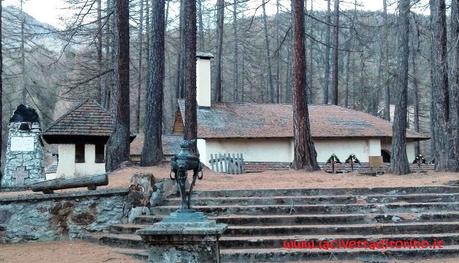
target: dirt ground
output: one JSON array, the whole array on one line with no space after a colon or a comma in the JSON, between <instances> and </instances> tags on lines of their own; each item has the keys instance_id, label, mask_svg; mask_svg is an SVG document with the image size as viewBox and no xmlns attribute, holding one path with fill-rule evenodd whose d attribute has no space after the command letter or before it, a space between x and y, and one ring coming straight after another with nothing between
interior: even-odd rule
<instances>
[{"instance_id":1,"label":"dirt ground","mask_svg":"<svg viewBox=\"0 0 459 263\"><path fill-rule=\"evenodd\" d=\"M125 255L119 254L109 247L81 241L61 241L59 242L46 242L6 245L4 244L0 245L0 262L11 263L92 263L106 262L111 263L127 262L136 263L144 262ZM458 262L458 258L440 258L442 259L418 260L414 260L392 261L396 262L406 263L411 262L454 263ZM334 261L332 262L351 263L356 263L364 261ZM327 261L308 261L308 263L318 263Z\"/></svg>"},{"instance_id":2,"label":"dirt ground","mask_svg":"<svg viewBox=\"0 0 459 263\"><path fill-rule=\"evenodd\" d=\"M321 171L315 172L296 171L292 170L278 171L268 171L260 173L253 173L238 175L230 175L217 173L205 168L203 172L204 176L203 180L197 181L195 189L200 190L246 189L254 189L261 188L265 189L300 188L324 188L359 187L395 187L444 185L451 181L455 181L459 180L459 173L439 173L431 171L424 173L414 173L402 176L390 174L386 174L379 176L368 176L351 173L343 174L332 174ZM157 179L169 178L170 170L170 164L165 162L157 166L151 167L141 167L137 166L127 167L117 170L109 175L109 185L100 187L97 189L118 188L125 188L129 186L131 176L136 173L151 174ZM23 194L31 194L30 190L25 192L0 192L0 197L5 196L11 196ZM83 188L71 189L56 191L56 193L70 191L83 190Z\"/></svg>"},{"instance_id":3,"label":"dirt ground","mask_svg":"<svg viewBox=\"0 0 459 263\"><path fill-rule=\"evenodd\" d=\"M94 263L107 262L111 263L126 262L138 263L143 261L137 260L131 257L117 253L111 248L81 241L62 241L58 242L43 242L20 244L12 244L10 245L0 244L0 262L11 263L55 263L75 263L79 262L83 263Z\"/></svg>"},{"instance_id":4,"label":"dirt ground","mask_svg":"<svg viewBox=\"0 0 459 263\"><path fill-rule=\"evenodd\" d=\"M296 171L292 170L282 171L268 171L260 173L254 173L238 175L230 175L217 173L205 168L203 180L196 182L196 190L202 190L243 189L251 189L262 188L266 189L283 188L327 188L350 187L378 187L415 186L444 185L453 180L459 180L459 173L438 173L431 171L426 174L422 173L415 173L401 176L390 174L385 174L377 177L360 175L351 173L343 174L332 174L321 171L315 172ZM131 175L137 173L151 173L157 178L169 178L170 168L169 164L165 163L154 167L129 167L114 172L110 177L110 187L118 187L127 184Z\"/></svg>"}]
</instances>

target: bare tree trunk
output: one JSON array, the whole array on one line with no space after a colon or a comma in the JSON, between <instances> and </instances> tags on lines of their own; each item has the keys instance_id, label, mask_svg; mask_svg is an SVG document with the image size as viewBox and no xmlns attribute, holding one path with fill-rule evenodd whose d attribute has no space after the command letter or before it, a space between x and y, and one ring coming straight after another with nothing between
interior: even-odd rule
<instances>
[{"instance_id":1,"label":"bare tree trunk","mask_svg":"<svg viewBox=\"0 0 459 263\"><path fill-rule=\"evenodd\" d=\"M137 95L135 108L136 112L135 116L136 116L135 124L135 129L139 134L140 130L140 110L141 106L140 106L142 86L142 74L143 68L142 70L143 62L143 22L144 4L144 0L140 0L140 12L139 27L138 38L139 44L138 57L138 73L137 80L138 84L137 89Z\"/></svg>"},{"instance_id":2,"label":"bare tree trunk","mask_svg":"<svg viewBox=\"0 0 459 263\"><path fill-rule=\"evenodd\" d=\"M224 14L225 4L224 0L217 0L217 46L216 69L216 78L215 85L216 101L221 103L222 99L222 63L223 41L224 19Z\"/></svg>"},{"instance_id":3,"label":"bare tree trunk","mask_svg":"<svg viewBox=\"0 0 459 263\"><path fill-rule=\"evenodd\" d=\"M2 49L3 47L2 43L3 39L2 34L2 4L0 0L0 109L3 109L3 102L2 104L3 98L3 54ZM3 172L3 161L2 163L3 157L3 132L2 134L3 128L3 110L0 110L0 169L0 180L1 180Z\"/></svg>"},{"instance_id":4,"label":"bare tree trunk","mask_svg":"<svg viewBox=\"0 0 459 263\"><path fill-rule=\"evenodd\" d=\"M271 103L275 103L274 88L272 74L271 56L270 49L267 20L266 9L266 0L262 0L263 17L263 21L265 40L265 45L267 60L267 67L268 73L267 71L268 76L267 81L268 79L269 93L269 100Z\"/></svg>"},{"instance_id":5,"label":"bare tree trunk","mask_svg":"<svg viewBox=\"0 0 459 263\"><path fill-rule=\"evenodd\" d=\"M384 119L390 121L390 93L389 76L388 49L388 27L389 25L387 11L387 0L383 0L383 37L384 41L383 45L384 47L382 50L383 53L382 58L383 69L383 74L382 78L386 81L383 82L385 83L384 88L384 104L385 102L384 111Z\"/></svg>"},{"instance_id":6,"label":"bare tree trunk","mask_svg":"<svg viewBox=\"0 0 459 263\"><path fill-rule=\"evenodd\" d=\"M233 57L234 55L233 73L233 77L234 89L233 87L234 94L233 98L235 102L239 102L239 73L238 66L239 60L238 62L239 53L238 49L239 41L238 35L237 16L237 8L238 0L234 0L233 3L233 24L234 46L234 52Z\"/></svg>"},{"instance_id":7,"label":"bare tree trunk","mask_svg":"<svg viewBox=\"0 0 459 263\"><path fill-rule=\"evenodd\" d=\"M280 99L281 95L280 96L281 91L280 78L280 60L281 56L280 37L280 0L276 0L276 46L278 50L276 56L276 89L275 87L276 92L275 97L275 101L276 103L280 103Z\"/></svg>"},{"instance_id":8,"label":"bare tree trunk","mask_svg":"<svg viewBox=\"0 0 459 263\"><path fill-rule=\"evenodd\" d=\"M398 82L399 84L393 126L392 146L391 165L390 169L392 173L400 175L407 174L411 171L410 170L406 150L406 136L407 114L407 95L408 87L409 53L409 24L410 4L410 0L399 0L399 23L398 21L399 28L399 75L398 73L399 78Z\"/></svg>"},{"instance_id":9,"label":"bare tree trunk","mask_svg":"<svg viewBox=\"0 0 459 263\"><path fill-rule=\"evenodd\" d=\"M293 90L292 83L292 66L288 66L286 71L285 84L285 103L291 103L292 101L292 97L293 93L292 88ZM292 48L288 48L287 51L287 61L292 61ZM289 45L293 46L292 42L292 34L290 31L288 34Z\"/></svg>"},{"instance_id":10,"label":"bare tree trunk","mask_svg":"<svg viewBox=\"0 0 459 263\"><path fill-rule=\"evenodd\" d=\"M417 22L416 16L413 12L413 27L415 30L413 39L412 43L413 43L411 56L413 81L414 105L414 127L416 132L420 132L420 119L419 112L420 108L419 95L418 79L417 64L417 55L420 51L420 33L419 26ZM416 141L415 151L416 157L420 152L420 141Z\"/></svg>"},{"instance_id":11,"label":"bare tree trunk","mask_svg":"<svg viewBox=\"0 0 459 263\"><path fill-rule=\"evenodd\" d=\"M178 52L177 59L177 64L176 85L176 94L178 98L184 98L185 96L184 83L184 49L186 48L186 44L184 41L183 31L184 25L184 17L183 19L184 14L185 0L180 0L180 20L179 24L180 40L180 48Z\"/></svg>"},{"instance_id":12,"label":"bare tree trunk","mask_svg":"<svg viewBox=\"0 0 459 263\"><path fill-rule=\"evenodd\" d=\"M325 59L324 57L325 65L324 79L323 100L323 104L328 104L329 100L329 91L330 69L330 60L331 38L331 32L330 28L331 20L331 0L327 0L327 9L326 24L327 22L326 36Z\"/></svg>"},{"instance_id":13,"label":"bare tree trunk","mask_svg":"<svg viewBox=\"0 0 459 263\"><path fill-rule=\"evenodd\" d=\"M331 78L332 82L332 102L334 105L338 105L339 100L338 95L338 77L339 71L338 73L339 67L338 63L339 53L339 6L340 0L335 0L334 9L334 18L335 18L333 31L334 43L332 62L332 74Z\"/></svg>"},{"instance_id":14,"label":"bare tree trunk","mask_svg":"<svg viewBox=\"0 0 459 263\"><path fill-rule=\"evenodd\" d=\"M455 138L454 145L455 143L455 150L454 157L457 161L459 158L459 0L452 0L451 7L451 35L454 36L451 40L453 44L452 59L451 71L453 78L451 84L451 89L452 93L451 104L455 106L452 109L452 115L453 127L455 127L452 132L453 132L452 138ZM459 166L455 169L458 170Z\"/></svg>"},{"instance_id":15,"label":"bare tree trunk","mask_svg":"<svg viewBox=\"0 0 459 263\"><path fill-rule=\"evenodd\" d=\"M198 0L198 15L199 33L199 50L201 51L205 51L205 43L204 34L203 15L202 0ZM233 4L236 5L236 2Z\"/></svg>"},{"instance_id":16,"label":"bare tree trunk","mask_svg":"<svg viewBox=\"0 0 459 263\"><path fill-rule=\"evenodd\" d=\"M152 4L152 29L151 36L150 56L148 60L148 82L146 96L146 106L144 132L145 137L141 157L141 166L151 166L159 163L163 159L162 138L163 90L164 88L165 64L165 0L155 0Z\"/></svg>"},{"instance_id":17,"label":"bare tree trunk","mask_svg":"<svg viewBox=\"0 0 459 263\"><path fill-rule=\"evenodd\" d=\"M293 168L297 170L302 169L309 171L318 170L320 169L317 162L314 144L311 137L307 101L305 97L305 91L307 86L305 73L306 71L306 66L304 44L305 35L304 26L304 0L292 0L293 26L294 39L293 46L293 113L294 147L294 151Z\"/></svg>"},{"instance_id":18,"label":"bare tree trunk","mask_svg":"<svg viewBox=\"0 0 459 263\"><path fill-rule=\"evenodd\" d=\"M119 43L119 35L117 23L118 15L117 4L117 0L109 0L111 3L112 9L111 22L110 20L112 30L111 31L111 60L113 69L111 78L110 89L110 98L109 107L111 112L113 116L117 116L117 99L119 94L118 85L119 80L118 77L118 68L117 64Z\"/></svg>"},{"instance_id":19,"label":"bare tree trunk","mask_svg":"<svg viewBox=\"0 0 459 263\"><path fill-rule=\"evenodd\" d=\"M22 84L21 91L21 98L22 104L27 105L27 89L26 78L25 73L26 75L25 64L25 31L24 33L25 27L25 14L23 11L23 4L24 0L20 0L20 8L21 14L20 12L21 25L20 23L21 33L20 51L21 57L21 86Z\"/></svg>"},{"instance_id":20,"label":"bare tree trunk","mask_svg":"<svg viewBox=\"0 0 459 263\"><path fill-rule=\"evenodd\" d=\"M456 169L456 161L452 155L454 145L450 144L451 134L449 95L448 69L447 52L446 16L446 6L444 0L430 0L431 18L432 42L432 55L431 60L433 98L434 102L433 120L432 124L437 135L433 138L435 145L435 167L436 171L452 171Z\"/></svg>"},{"instance_id":21,"label":"bare tree trunk","mask_svg":"<svg viewBox=\"0 0 459 263\"><path fill-rule=\"evenodd\" d=\"M309 44L309 72L310 78L309 76L310 81L309 81L310 97L308 102L313 103L316 101L316 94L314 86L314 67L313 63L314 57L314 43L313 39L310 39ZM309 34L312 38L313 36L313 31L314 33L312 21L311 17L309 20L310 25L309 26ZM313 10L314 12L313 5L314 0L311 0L310 3L310 15L313 16Z\"/></svg>"},{"instance_id":22,"label":"bare tree trunk","mask_svg":"<svg viewBox=\"0 0 459 263\"><path fill-rule=\"evenodd\" d=\"M110 59L112 59L111 53L113 48L112 42L113 38L112 33L112 24L111 22L113 18L114 14L112 13L113 9L113 5L112 0L106 0L106 10L105 33L105 51L106 63L113 66L114 62ZM101 100L101 104L106 110L110 109L111 92L111 88L113 80L113 74L107 74L104 79L104 85L103 92Z\"/></svg>"},{"instance_id":23,"label":"bare tree trunk","mask_svg":"<svg viewBox=\"0 0 459 263\"><path fill-rule=\"evenodd\" d=\"M103 65L102 58L103 60L102 49L102 44L103 46L102 39L102 11L101 0L97 0L97 51L96 49L97 55L97 60L99 75L103 72ZM97 82L98 86L97 95L96 95L98 103L102 103L102 97L105 92L104 91L103 78L99 77Z\"/></svg>"},{"instance_id":24,"label":"bare tree trunk","mask_svg":"<svg viewBox=\"0 0 459 263\"><path fill-rule=\"evenodd\" d=\"M347 40L346 47L347 51L346 52L346 63L345 88L345 107L348 108L349 106L349 100L350 94L349 90L350 82L350 63L352 54L350 51L352 47L353 39L353 28L351 25L351 28L349 30L349 39Z\"/></svg>"},{"instance_id":25,"label":"bare tree trunk","mask_svg":"<svg viewBox=\"0 0 459 263\"><path fill-rule=\"evenodd\" d=\"M186 69L184 73L185 77L185 91L186 95L185 102L185 118L184 137L188 140L192 139L197 140L197 113L196 90L196 14L196 0L186 0L184 8L184 39L187 44L184 54L185 68ZM196 141L193 148L197 153Z\"/></svg>"},{"instance_id":26,"label":"bare tree trunk","mask_svg":"<svg viewBox=\"0 0 459 263\"><path fill-rule=\"evenodd\" d=\"M117 37L118 43L117 48L117 84L116 105L113 106L117 108L115 117L114 130L108 141L107 150L106 167L107 171L112 171L118 168L122 162L129 160L130 147L130 114L129 91L129 71L130 67L129 60L129 0L116 0L117 20Z\"/></svg>"}]
</instances>

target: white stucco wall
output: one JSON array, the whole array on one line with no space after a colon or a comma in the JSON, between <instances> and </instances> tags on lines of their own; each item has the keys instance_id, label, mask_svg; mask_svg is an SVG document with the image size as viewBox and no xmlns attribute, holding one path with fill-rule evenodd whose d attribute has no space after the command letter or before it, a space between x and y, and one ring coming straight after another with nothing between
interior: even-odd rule
<instances>
[{"instance_id":1,"label":"white stucco wall","mask_svg":"<svg viewBox=\"0 0 459 263\"><path fill-rule=\"evenodd\" d=\"M105 164L103 163L95 163L95 145L93 144L85 144L85 163L76 163L75 166L75 177L86 176L94 175L98 174L105 173Z\"/></svg>"},{"instance_id":2,"label":"white stucco wall","mask_svg":"<svg viewBox=\"0 0 459 263\"><path fill-rule=\"evenodd\" d=\"M204 140L200 139L197 144L201 157L202 162L209 167L208 161L210 158L210 154L223 153L243 153L245 160L251 162L291 162L293 159L293 140L289 139L210 139ZM341 139L315 139L315 146L318 154L317 158L318 162L326 162L334 152L342 162L351 154L355 154L360 161L365 162L369 160L368 156L379 156L381 153L381 143L379 139L349 139L345 140Z\"/></svg>"},{"instance_id":3,"label":"white stucco wall","mask_svg":"<svg viewBox=\"0 0 459 263\"><path fill-rule=\"evenodd\" d=\"M85 144L85 163L75 163L75 144L59 144L58 147L59 161L57 171L57 177L63 177L68 178L94 175L98 174L105 173L105 163L95 163L95 145L91 144Z\"/></svg>"},{"instance_id":4,"label":"white stucco wall","mask_svg":"<svg viewBox=\"0 0 459 263\"><path fill-rule=\"evenodd\" d=\"M407 142L406 150L407 152L407 156L409 163L412 163L415 159L415 147L416 143L414 142Z\"/></svg>"},{"instance_id":5,"label":"white stucco wall","mask_svg":"<svg viewBox=\"0 0 459 263\"><path fill-rule=\"evenodd\" d=\"M407 144L406 148L407 154L408 162L411 163L414 161L415 157L415 148L416 142L412 141L408 141ZM389 143L385 143L382 145L382 149L384 149L390 152L391 152L392 145Z\"/></svg>"},{"instance_id":6,"label":"white stucco wall","mask_svg":"<svg viewBox=\"0 0 459 263\"><path fill-rule=\"evenodd\" d=\"M57 169L57 177L73 177L75 173L75 145L73 144L59 144L58 147L59 161Z\"/></svg>"},{"instance_id":7,"label":"white stucco wall","mask_svg":"<svg viewBox=\"0 0 459 263\"><path fill-rule=\"evenodd\" d=\"M317 139L314 141L317 153L317 158L318 162L326 162L330 157L334 153L343 162L348 158L350 154L355 154L358 159L362 162L368 162L370 156L377 156L381 155L381 145L379 139L349 139L345 140L341 139Z\"/></svg>"},{"instance_id":8,"label":"white stucco wall","mask_svg":"<svg viewBox=\"0 0 459 263\"><path fill-rule=\"evenodd\" d=\"M222 153L243 153L245 161L254 162L291 162L293 157L293 151L291 147L291 139L210 139L205 140L198 140L198 149L200 153L202 162L206 165L209 166L208 160L210 159L210 154Z\"/></svg>"}]
</instances>

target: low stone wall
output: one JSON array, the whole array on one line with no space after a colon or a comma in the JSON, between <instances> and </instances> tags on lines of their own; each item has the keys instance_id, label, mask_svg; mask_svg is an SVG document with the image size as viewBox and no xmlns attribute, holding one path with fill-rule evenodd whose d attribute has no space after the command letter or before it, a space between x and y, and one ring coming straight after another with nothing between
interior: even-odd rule
<instances>
[{"instance_id":1,"label":"low stone wall","mask_svg":"<svg viewBox=\"0 0 459 263\"><path fill-rule=\"evenodd\" d=\"M129 212L125 211L125 205L129 190L127 189L109 189L105 190L85 191L76 191L45 195L41 194L34 194L0 197L0 243L11 243L35 240L45 241L67 239L82 238L86 234L92 232L101 231L108 228L110 225L120 223Z\"/></svg>"}]
</instances>

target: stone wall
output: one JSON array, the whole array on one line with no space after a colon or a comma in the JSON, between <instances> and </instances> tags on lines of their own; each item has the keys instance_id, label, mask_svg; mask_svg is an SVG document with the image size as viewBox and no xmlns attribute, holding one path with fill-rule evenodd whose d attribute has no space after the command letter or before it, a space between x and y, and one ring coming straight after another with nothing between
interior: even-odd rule
<instances>
[{"instance_id":1,"label":"stone wall","mask_svg":"<svg viewBox=\"0 0 459 263\"><path fill-rule=\"evenodd\" d=\"M44 167L44 161L43 144L41 140L41 131L40 124L37 122L32 123L24 122L13 122L9 124L9 128L7 146L5 157L5 166L4 175L1 182L1 188L23 188L32 183L43 181L45 180ZM29 126L30 130L20 130L21 125Z\"/></svg>"},{"instance_id":2,"label":"stone wall","mask_svg":"<svg viewBox=\"0 0 459 263\"><path fill-rule=\"evenodd\" d=\"M45 195L41 194L34 194L15 196L8 196L0 197L0 243L12 243L33 240L48 241L53 240L83 238L87 233L105 230L111 225L120 223L129 211L124 211L129 190L125 189L111 189L109 190L83 191L76 191Z\"/></svg>"}]
</instances>

